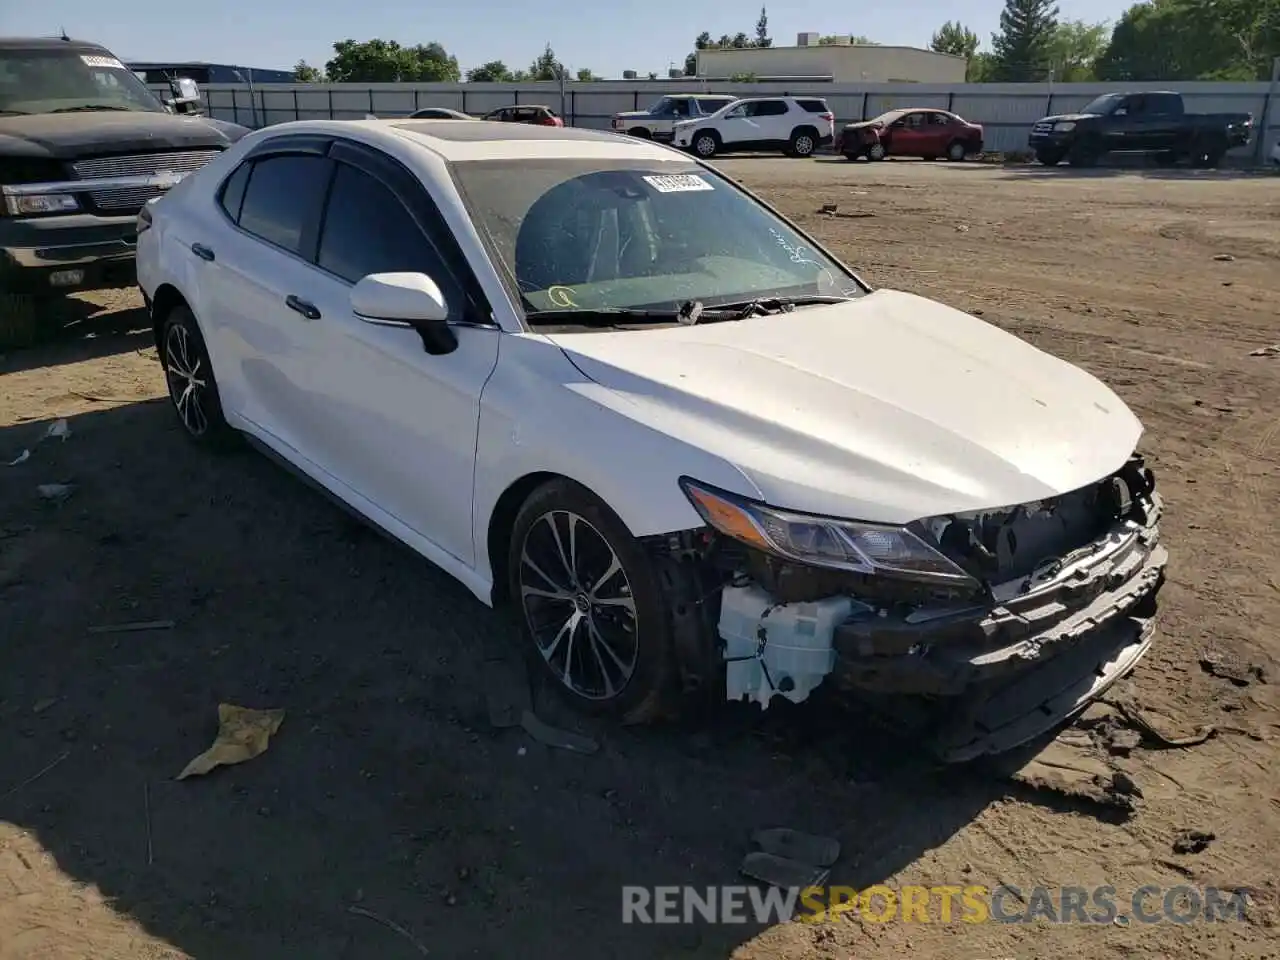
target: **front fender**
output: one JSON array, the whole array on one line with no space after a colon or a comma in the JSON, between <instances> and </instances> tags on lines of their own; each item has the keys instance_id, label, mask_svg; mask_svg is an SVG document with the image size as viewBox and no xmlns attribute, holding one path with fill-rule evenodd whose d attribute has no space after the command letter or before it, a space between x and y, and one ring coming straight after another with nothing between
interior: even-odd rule
<instances>
[{"instance_id":1,"label":"front fender","mask_svg":"<svg viewBox=\"0 0 1280 960\"><path fill-rule=\"evenodd\" d=\"M591 380L579 371L555 344L539 334L512 334L502 337L497 368L484 389L480 408L473 507L476 571L501 573L502 558L488 557L488 530L494 510L505 491L532 473L564 475L590 489L614 510L634 537L698 528L704 524L681 490L677 481L683 474L749 497L760 497L760 491L733 464L626 416L627 399Z\"/></svg>"}]
</instances>

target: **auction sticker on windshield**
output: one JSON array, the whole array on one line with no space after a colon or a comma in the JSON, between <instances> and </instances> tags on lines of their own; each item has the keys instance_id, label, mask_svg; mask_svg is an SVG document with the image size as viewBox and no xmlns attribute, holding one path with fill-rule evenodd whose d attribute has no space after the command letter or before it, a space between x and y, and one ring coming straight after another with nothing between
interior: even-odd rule
<instances>
[{"instance_id":1,"label":"auction sticker on windshield","mask_svg":"<svg viewBox=\"0 0 1280 960\"><path fill-rule=\"evenodd\" d=\"M699 175L695 174L682 174L680 175L662 175L644 176L643 179L656 190L661 193L666 193L700 191L709 191L714 189L712 185Z\"/></svg>"},{"instance_id":2,"label":"auction sticker on windshield","mask_svg":"<svg viewBox=\"0 0 1280 960\"><path fill-rule=\"evenodd\" d=\"M81 60L86 66L100 68L125 69L124 64L114 57L97 55L82 55Z\"/></svg>"}]
</instances>

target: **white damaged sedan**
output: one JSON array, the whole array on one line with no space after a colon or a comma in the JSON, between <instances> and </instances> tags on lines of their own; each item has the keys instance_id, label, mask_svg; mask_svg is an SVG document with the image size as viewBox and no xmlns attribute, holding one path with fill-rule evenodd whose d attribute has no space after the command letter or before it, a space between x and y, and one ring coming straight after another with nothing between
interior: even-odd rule
<instances>
[{"instance_id":1,"label":"white damaged sedan","mask_svg":"<svg viewBox=\"0 0 1280 960\"><path fill-rule=\"evenodd\" d=\"M288 122L251 134L140 213L137 266L174 407L188 436L214 448L243 435L463 582L483 603L517 608L529 653L578 707L643 720L698 692L756 701L803 700L818 686L925 697L939 751L953 761L1011 748L1073 714L1131 669L1148 647L1167 555L1158 538L1159 496L1136 447L1143 428L1123 402L1093 376L969 315L915 295L871 288L816 241L716 169L668 148L604 132L467 121Z\"/></svg>"}]
</instances>

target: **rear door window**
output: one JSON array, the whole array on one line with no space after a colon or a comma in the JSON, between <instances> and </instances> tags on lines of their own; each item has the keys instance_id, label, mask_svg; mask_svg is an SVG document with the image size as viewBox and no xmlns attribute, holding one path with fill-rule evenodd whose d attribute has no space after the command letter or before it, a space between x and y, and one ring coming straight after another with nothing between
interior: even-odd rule
<instances>
[{"instance_id":1,"label":"rear door window","mask_svg":"<svg viewBox=\"0 0 1280 960\"><path fill-rule=\"evenodd\" d=\"M797 104L804 110L809 113L817 114L829 112L827 105L822 99L797 99Z\"/></svg>"},{"instance_id":2,"label":"rear door window","mask_svg":"<svg viewBox=\"0 0 1280 960\"><path fill-rule=\"evenodd\" d=\"M240 228L291 253L308 256L310 252L301 250L302 241L309 225L314 224L322 208L331 170L331 160L313 155L279 155L264 158L255 162L245 190L238 220Z\"/></svg>"},{"instance_id":3,"label":"rear door window","mask_svg":"<svg viewBox=\"0 0 1280 960\"><path fill-rule=\"evenodd\" d=\"M761 100L752 105L751 115L758 117L782 116L788 112L787 104L781 100Z\"/></svg>"}]
</instances>

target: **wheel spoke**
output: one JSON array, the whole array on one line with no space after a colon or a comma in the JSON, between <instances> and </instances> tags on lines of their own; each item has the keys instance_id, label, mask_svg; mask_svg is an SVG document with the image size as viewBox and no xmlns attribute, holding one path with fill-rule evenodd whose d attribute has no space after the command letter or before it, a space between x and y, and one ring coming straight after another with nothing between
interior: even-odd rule
<instances>
[{"instance_id":1,"label":"wheel spoke","mask_svg":"<svg viewBox=\"0 0 1280 960\"><path fill-rule=\"evenodd\" d=\"M576 574L571 564L570 558L566 551L556 523L556 513L549 513L542 518L551 531L562 568L569 577L570 586L576 585Z\"/></svg>"},{"instance_id":2,"label":"wheel spoke","mask_svg":"<svg viewBox=\"0 0 1280 960\"><path fill-rule=\"evenodd\" d=\"M597 597L592 599L592 604L597 607L615 607L629 610L634 616L635 610L635 606L634 599L629 596L619 596L615 597Z\"/></svg>"},{"instance_id":3,"label":"wheel spoke","mask_svg":"<svg viewBox=\"0 0 1280 960\"><path fill-rule=\"evenodd\" d=\"M600 645L599 636L593 625L588 620L588 642L592 653L597 665L604 688L604 696L609 699L615 695L615 689L600 651Z\"/></svg>"},{"instance_id":4,"label":"wheel spoke","mask_svg":"<svg viewBox=\"0 0 1280 960\"><path fill-rule=\"evenodd\" d=\"M533 560L529 555L527 547L522 554L522 560L523 564L531 569L546 583L550 585L562 594L568 596L572 595L568 585L562 585L542 570Z\"/></svg>"},{"instance_id":5,"label":"wheel spoke","mask_svg":"<svg viewBox=\"0 0 1280 960\"><path fill-rule=\"evenodd\" d=\"M601 588L621 569L620 562L614 553L610 550L610 564L606 570L587 592L593 600L597 599L596 595Z\"/></svg>"},{"instance_id":6,"label":"wheel spoke","mask_svg":"<svg viewBox=\"0 0 1280 960\"><path fill-rule=\"evenodd\" d=\"M612 644L600 632L593 621L589 621L588 625L594 646L601 647L609 656L624 678L629 678L632 668L619 657Z\"/></svg>"}]
</instances>

